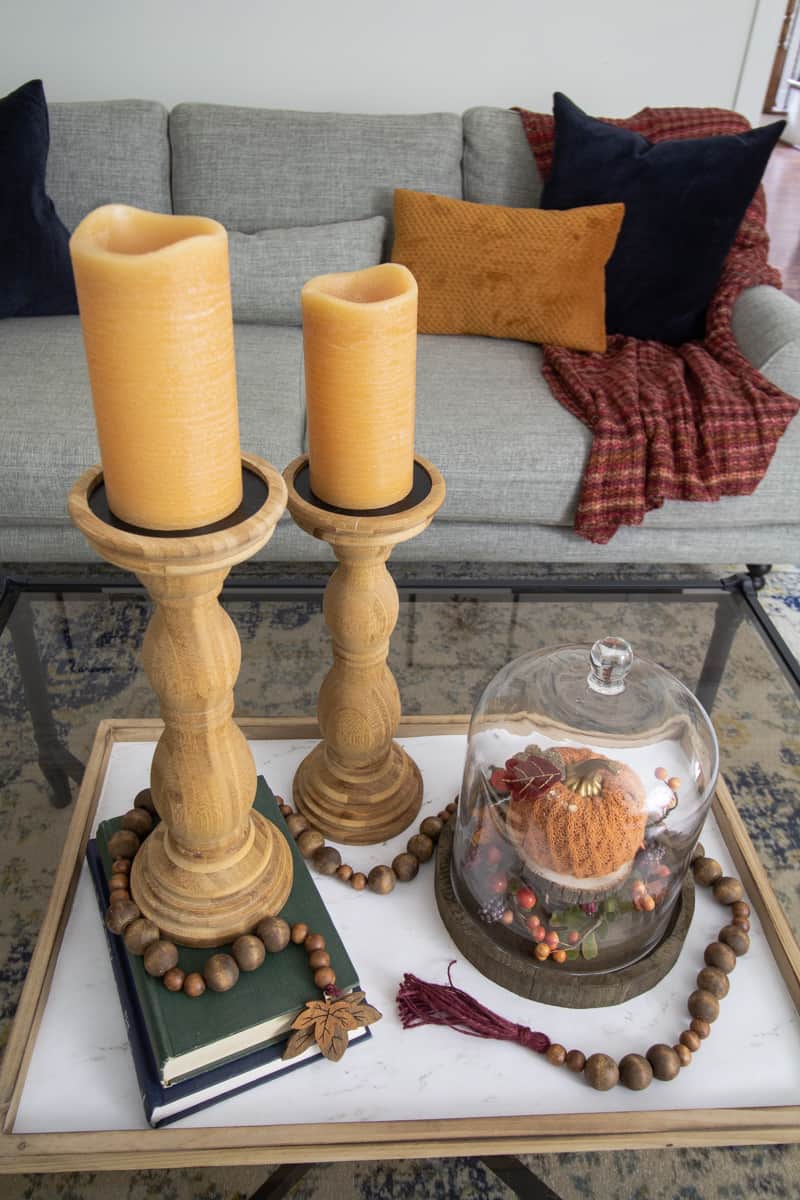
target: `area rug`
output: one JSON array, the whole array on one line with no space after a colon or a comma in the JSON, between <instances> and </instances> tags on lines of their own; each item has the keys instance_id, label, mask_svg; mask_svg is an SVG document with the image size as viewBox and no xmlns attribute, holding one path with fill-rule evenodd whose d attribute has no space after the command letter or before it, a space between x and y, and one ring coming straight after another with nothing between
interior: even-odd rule
<instances>
[{"instance_id":1,"label":"area rug","mask_svg":"<svg viewBox=\"0 0 800 1200\"><path fill-rule=\"evenodd\" d=\"M52 869L69 814L54 811L38 768L8 631L0 639L0 963L0 1047L4 1042L52 881ZM587 618L580 604L565 603L545 617L536 605L518 604L512 622L508 602L455 595L430 604L403 605L391 653L406 712L464 711L499 664L535 645L579 635ZM798 1195L800 1147L748 1147L525 1156L524 1162L563 1200L749 1200L753 1197L787 1200ZM59 733L76 756L85 758L96 721L102 716L154 715L156 704L136 659L150 610L142 596L130 593L105 606L103 623L98 627L96 607L68 595L58 604L33 606L36 634L46 662ZM730 750L726 773L792 925L800 927L800 898L796 886L800 840L796 816L799 752L796 711L776 706L770 736L778 740L771 760L785 765L766 779L754 777L749 716L764 654L757 631L747 626L738 635L736 669L725 677L719 717L727 723ZM317 689L328 662L325 631L317 602L288 597L273 607L269 621L260 619L256 603L243 594L228 605L243 642L244 664L236 696L240 713L313 712ZM513 1195L478 1158L343 1164L316 1167L290 1192L294 1200L498 1200ZM270 1169L253 1167L0 1177L2 1200L245 1200L265 1181ZM710 615L702 604L693 613L638 610L622 602L603 611L609 621L625 616L628 634L645 654L660 636L659 622L673 619L688 682L696 675ZM800 656L800 568L780 566L773 571L760 599L796 655ZM531 1111L535 1111L538 1079L531 1071ZM450 564L440 572L452 579L460 574ZM704 1070L700 1057L691 1069Z\"/></svg>"}]
</instances>

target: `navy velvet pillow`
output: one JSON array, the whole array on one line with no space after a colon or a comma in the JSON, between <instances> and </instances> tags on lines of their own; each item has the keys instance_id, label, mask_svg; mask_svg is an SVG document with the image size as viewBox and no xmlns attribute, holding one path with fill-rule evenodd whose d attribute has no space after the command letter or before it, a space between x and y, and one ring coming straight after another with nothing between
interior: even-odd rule
<instances>
[{"instance_id":1,"label":"navy velvet pillow","mask_svg":"<svg viewBox=\"0 0 800 1200\"><path fill-rule=\"evenodd\" d=\"M675 344L704 337L706 309L719 280L725 259L785 122L779 122L739 134L653 143L638 133L591 118L561 93L554 94L555 139L552 173L542 192L542 208L561 209L623 201L626 212L616 247L606 268L606 325L609 332Z\"/></svg>"},{"instance_id":2,"label":"navy velvet pillow","mask_svg":"<svg viewBox=\"0 0 800 1200\"><path fill-rule=\"evenodd\" d=\"M0 100L0 317L75 314L78 309L68 243L69 236L45 190L45 176L49 146L49 120L43 86L41 80L33 80Z\"/></svg>"}]
</instances>

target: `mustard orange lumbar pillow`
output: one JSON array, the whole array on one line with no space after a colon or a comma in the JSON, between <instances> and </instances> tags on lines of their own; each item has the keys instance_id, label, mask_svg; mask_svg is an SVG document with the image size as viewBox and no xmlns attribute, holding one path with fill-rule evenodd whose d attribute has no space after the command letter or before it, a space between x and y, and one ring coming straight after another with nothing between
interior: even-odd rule
<instances>
[{"instance_id":1,"label":"mustard orange lumbar pillow","mask_svg":"<svg viewBox=\"0 0 800 1200\"><path fill-rule=\"evenodd\" d=\"M613 251L625 212L623 204L613 203L561 211L513 208L473 203L399 188L394 193L395 235L391 259L410 268L419 287L419 333L472 334L558 345L581 350L606 351L604 268Z\"/></svg>"}]
</instances>

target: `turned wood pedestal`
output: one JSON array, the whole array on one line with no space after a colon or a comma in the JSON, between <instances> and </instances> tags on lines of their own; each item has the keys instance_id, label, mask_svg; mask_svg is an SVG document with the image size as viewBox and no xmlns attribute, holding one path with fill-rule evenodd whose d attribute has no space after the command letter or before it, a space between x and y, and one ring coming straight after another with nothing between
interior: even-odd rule
<instances>
[{"instance_id":1,"label":"turned wood pedestal","mask_svg":"<svg viewBox=\"0 0 800 1200\"><path fill-rule=\"evenodd\" d=\"M217 600L230 567L252 555L268 541L286 503L286 489L280 473L258 457L243 455L243 504L231 517L203 529L168 533L135 529L116 519L108 510L100 466L89 469L74 484L67 499L70 517L101 557L138 576L157 606L144 637L143 664L159 700L165 727L154 754L151 775L152 799L162 819L135 858L131 876L131 894L142 912L159 926L164 937L189 946L216 946L250 929L264 915L281 911L292 885L291 851L278 829L252 809L256 786L256 768L245 738L233 720L233 686L240 670L241 650L236 628Z\"/></svg>"},{"instance_id":2,"label":"turned wood pedestal","mask_svg":"<svg viewBox=\"0 0 800 1200\"><path fill-rule=\"evenodd\" d=\"M397 589L385 565L395 545L418 535L427 527L445 499L445 482L435 467L420 457L415 458L414 486L408 498L386 509L357 512L330 507L311 493L307 455L299 457L285 469L289 510L296 523L312 536L329 542L339 563L325 590L324 615L332 636L334 662L321 687L318 700L318 717L323 739L301 764L293 781L294 804L307 820L332 840L350 844L377 843L404 830L416 817L422 800L422 779L413 759L393 740L402 713L397 684L386 660L399 609Z\"/></svg>"}]
</instances>

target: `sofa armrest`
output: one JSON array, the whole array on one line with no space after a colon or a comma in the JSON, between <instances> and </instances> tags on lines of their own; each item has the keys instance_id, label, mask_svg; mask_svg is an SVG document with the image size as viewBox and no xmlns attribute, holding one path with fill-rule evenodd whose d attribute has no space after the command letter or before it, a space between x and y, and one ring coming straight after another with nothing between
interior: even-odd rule
<instances>
[{"instance_id":1,"label":"sofa armrest","mask_svg":"<svg viewBox=\"0 0 800 1200\"><path fill-rule=\"evenodd\" d=\"M745 357L768 379L790 395L800 396L800 304L779 290L766 284L744 290L735 302L732 315L732 330L737 343Z\"/></svg>"}]
</instances>

